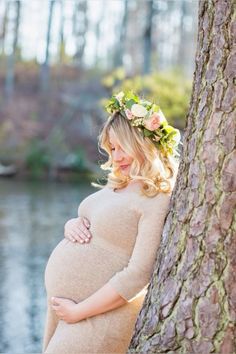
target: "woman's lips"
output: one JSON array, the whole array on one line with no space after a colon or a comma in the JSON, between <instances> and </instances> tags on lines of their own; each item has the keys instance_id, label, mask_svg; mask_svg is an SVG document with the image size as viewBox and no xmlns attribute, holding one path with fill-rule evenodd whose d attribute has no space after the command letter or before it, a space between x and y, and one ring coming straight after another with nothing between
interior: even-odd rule
<instances>
[{"instance_id":1,"label":"woman's lips","mask_svg":"<svg viewBox=\"0 0 236 354\"><path fill-rule=\"evenodd\" d=\"M129 166L127 165L121 165L120 167L123 169Z\"/></svg>"}]
</instances>

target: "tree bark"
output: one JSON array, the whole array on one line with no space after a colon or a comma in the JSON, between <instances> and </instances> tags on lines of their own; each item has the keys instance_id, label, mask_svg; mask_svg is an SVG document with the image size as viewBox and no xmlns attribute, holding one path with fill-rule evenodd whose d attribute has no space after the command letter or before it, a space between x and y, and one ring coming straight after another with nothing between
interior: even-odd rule
<instances>
[{"instance_id":1,"label":"tree bark","mask_svg":"<svg viewBox=\"0 0 236 354\"><path fill-rule=\"evenodd\" d=\"M178 174L163 232L162 240L147 295L142 309L138 317L128 353L188 353L205 354L209 353L230 354L236 353L236 217L235 213L236 199L236 152L235 145L236 129L234 95L234 73L236 26L234 8L234 0L201 0L199 4L198 39L192 94L183 141L183 151Z\"/></svg>"}]
</instances>

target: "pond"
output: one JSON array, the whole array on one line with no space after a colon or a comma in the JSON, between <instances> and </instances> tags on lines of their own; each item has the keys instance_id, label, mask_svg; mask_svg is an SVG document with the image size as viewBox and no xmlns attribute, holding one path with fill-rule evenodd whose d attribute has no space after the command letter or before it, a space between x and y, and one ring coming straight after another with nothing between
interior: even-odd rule
<instances>
[{"instance_id":1,"label":"pond","mask_svg":"<svg viewBox=\"0 0 236 354\"><path fill-rule=\"evenodd\" d=\"M0 353L41 353L44 323L46 315L46 292L44 286L44 272L49 255L58 242L64 237L64 225L67 220L76 216L79 203L88 195L97 191L89 182L77 184L68 184L44 182L26 182L11 180L0 180L0 279L1 283L0 292Z\"/></svg>"}]
</instances>

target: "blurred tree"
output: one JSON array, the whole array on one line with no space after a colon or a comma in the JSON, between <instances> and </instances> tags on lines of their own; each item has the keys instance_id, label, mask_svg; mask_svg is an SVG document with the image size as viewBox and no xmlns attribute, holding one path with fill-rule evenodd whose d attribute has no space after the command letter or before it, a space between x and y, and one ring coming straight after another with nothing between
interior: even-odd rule
<instances>
[{"instance_id":1,"label":"blurred tree","mask_svg":"<svg viewBox=\"0 0 236 354\"><path fill-rule=\"evenodd\" d=\"M1 53L2 55L6 54L4 52L5 41L7 26L8 19L8 15L10 3L7 0L5 3L5 9L3 10L4 12L2 23L0 31L0 35L1 49Z\"/></svg>"},{"instance_id":2,"label":"blurred tree","mask_svg":"<svg viewBox=\"0 0 236 354\"><path fill-rule=\"evenodd\" d=\"M153 0L149 0L146 5L147 11L145 28L144 29L144 49L143 56L144 60L143 67L143 74L148 74L151 70L151 65L152 45L152 36L153 18L154 8L154 4Z\"/></svg>"},{"instance_id":3,"label":"blurred tree","mask_svg":"<svg viewBox=\"0 0 236 354\"><path fill-rule=\"evenodd\" d=\"M127 36L126 34L127 39L125 45L125 52L124 63L126 70L129 75L134 75L142 71L143 59L143 36L145 20L145 15L146 1L140 0L141 1L133 0L128 2L129 12L129 20L127 23Z\"/></svg>"},{"instance_id":4,"label":"blurred tree","mask_svg":"<svg viewBox=\"0 0 236 354\"><path fill-rule=\"evenodd\" d=\"M180 69L190 77L193 73L194 53L196 46L196 38L195 34L197 25L195 20L197 17L197 1L190 0L168 1L154 0L153 27L153 38L155 38L152 43L153 49L154 67L157 66L159 70L168 70L174 67ZM179 45L182 46L179 50Z\"/></svg>"},{"instance_id":5,"label":"blurred tree","mask_svg":"<svg viewBox=\"0 0 236 354\"><path fill-rule=\"evenodd\" d=\"M11 6L13 6L15 15L13 19L13 41L11 51L9 55L7 57L7 68L6 72L5 89L7 99L9 99L12 97L14 89L15 64L18 42L18 38L20 19L21 2L18 0L11 2Z\"/></svg>"},{"instance_id":6,"label":"blurred tree","mask_svg":"<svg viewBox=\"0 0 236 354\"><path fill-rule=\"evenodd\" d=\"M102 34L101 28L103 23L104 23L104 16L106 4L106 0L100 0L100 2L99 3L101 8L100 13L97 17L96 21L94 24L93 30L95 37L95 48L94 65L96 68L100 67L100 53Z\"/></svg>"},{"instance_id":7,"label":"blurred tree","mask_svg":"<svg viewBox=\"0 0 236 354\"><path fill-rule=\"evenodd\" d=\"M101 25L103 13L102 11L102 15L101 18L98 19L95 25L95 29L94 31L96 39L95 43L96 47L95 52L95 57L94 64L95 62L95 67L98 66L99 60L99 47L100 41L101 29Z\"/></svg>"},{"instance_id":8,"label":"blurred tree","mask_svg":"<svg viewBox=\"0 0 236 354\"><path fill-rule=\"evenodd\" d=\"M159 39L161 36L161 46L159 49L159 56L158 69L167 70L175 65L175 53L177 49L177 45L176 41L178 28L177 18L178 20L178 14L177 10L180 6L180 2L168 1L164 4L162 13L158 20L160 20L159 25Z\"/></svg>"},{"instance_id":9,"label":"blurred tree","mask_svg":"<svg viewBox=\"0 0 236 354\"><path fill-rule=\"evenodd\" d=\"M195 46L195 36L193 31L195 27L195 22L198 17L193 15L197 13L197 3L189 0L181 0L179 3L180 23L178 31L178 35L179 39L177 48L178 48L176 59L176 65L182 69L182 70L188 74L192 74L192 65L193 61L189 58L193 58L194 54Z\"/></svg>"},{"instance_id":10,"label":"blurred tree","mask_svg":"<svg viewBox=\"0 0 236 354\"><path fill-rule=\"evenodd\" d=\"M75 2L75 6L73 16L73 32L76 43L76 52L74 56L74 61L77 66L82 67L83 65L83 58L86 42L86 35L88 28L87 6L87 0L78 0Z\"/></svg>"},{"instance_id":11,"label":"blurred tree","mask_svg":"<svg viewBox=\"0 0 236 354\"><path fill-rule=\"evenodd\" d=\"M187 52L188 52L186 44L187 38L186 23L185 23L187 15L188 9L188 3L185 1L187 0L181 0L180 3L180 24L179 37L178 56L177 61L179 66L184 65L185 65L187 57Z\"/></svg>"},{"instance_id":12,"label":"blurred tree","mask_svg":"<svg viewBox=\"0 0 236 354\"><path fill-rule=\"evenodd\" d=\"M44 62L41 67L41 74L40 72L41 78L41 88L43 92L48 91L49 85L49 62L50 50L49 52L51 37L51 31L53 14L55 2L55 0L50 0L52 1L49 1L48 23L47 28L47 34L46 47L45 58Z\"/></svg>"},{"instance_id":13,"label":"blurred tree","mask_svg":"<svg viewBox=\"0 0 236 354\"><path fill-rule=\"evenodd\" d=\"M114 53L115 53L114 58L114 67L119 67L123 65L123 60L125 48L125 44L127 35L127 31L128 11L128 0L123 0L124 7L123 8L123 14L121 18L122 18L119 28L117 35L118 39L117 42L115 42L116 47Z\"/></svg>"},{"instance_id":14,"label":"blurred tree","mask_svg":"<svg viewBox=\"0 0 236 354\"><path fill-rule=\"evenodd\" d=\"M59 43L59 62L62 63L64 62L66 56L65 49L65 43L64 28L64 24L65 20L64 15L65 8L64 7L64 0L60 0L60 26Z\"/></svg>"},{"instance_id":15,"label":"blurred tree","mask_svg":"<svg viewBox=\"0 0 236 354\"><path fill-rule=\"evenodd\" d=\"M234 44L236 35L235 10L235 0L201 0L199 4L199 25L193 89L184 139L184 150L174 191L171 198L170 209L164 226L162 239L145 301L136 323L134 334L127 353L179 353L206 354L210 353L227 354L236 353L236 328L235 324L236 314L236 220L235 216L236 198L236 151L235 140L236 132L235 109L235 48Z\"/></svg>"}]
</instances>

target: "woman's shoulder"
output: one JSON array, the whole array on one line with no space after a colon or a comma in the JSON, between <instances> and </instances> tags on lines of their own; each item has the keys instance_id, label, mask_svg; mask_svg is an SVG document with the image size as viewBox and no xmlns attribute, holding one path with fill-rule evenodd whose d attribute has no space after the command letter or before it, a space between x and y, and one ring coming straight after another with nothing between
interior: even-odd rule
<instances>
[{"instance_id":1,"label":"woman's shoulder","mask_svg":"<svg viewBox=\"0 0 236 354\"><path fill-rule=\"evenodd\" d=\"M172 193L170 192L167 193L163 192L159 192L154 196L150 197L146 196L142 196L137 199L137 205L140 212L140 214L149 215L154 215L165 213L169 210L171 198Z\"/></svg>"},{"instance_id":2,"label":"woman's shoulder","mask_svg":"<svg viewBox=\"0 0 236 354\"><path fill-rule=\"evenodd\" d=\"M170 192L167 193L163 192L158 192L156 195L152 196L141 195L143 203L148 205L149 204L154 204L156 205L165 203L169 203L171 198L172 193Z\"/></svg>"}]
</instances>

